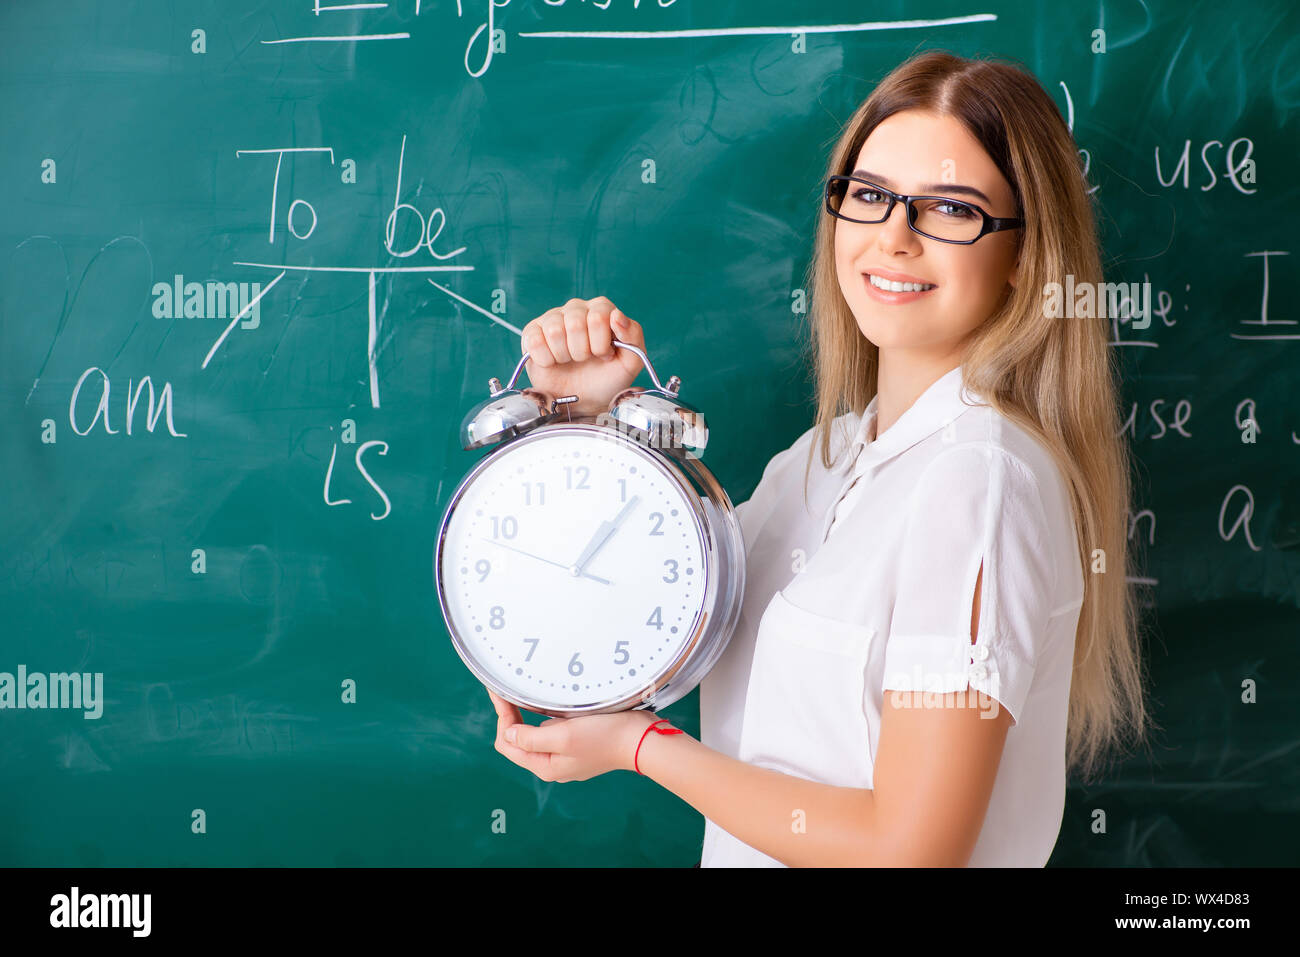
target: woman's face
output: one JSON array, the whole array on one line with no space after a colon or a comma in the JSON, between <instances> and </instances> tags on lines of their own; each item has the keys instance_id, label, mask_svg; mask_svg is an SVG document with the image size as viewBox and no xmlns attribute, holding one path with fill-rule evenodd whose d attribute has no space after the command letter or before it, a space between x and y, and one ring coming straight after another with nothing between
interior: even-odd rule
<instances>
[{"instance_id":1,"label":"woman's face","mask_svg":"<svg viewBox=\"0 0 1300 957\"><path fill-rule=\"evenodd\" d=\"M835 218L835 258L840 288L864 336L882 350L904 349L927 355L948 357L960 351L960 342L992 313L1015 282L1019 229L988 233L971 245L951 244L921 236L909 228L903 203L897 203L886 222L865 225ZM869 173L872 181L899 194L940 195L977 204L993 217L1013 217L1017 214L1011 187L981 146L957 119L911 109L891 116L876 126L864 144L853 169ZM901 281L920 282L935 287L916 295L882 292L870 287L869 273ZM983 197L953 188L958 186L976 189Z\"/></svg>"}]
</instances>

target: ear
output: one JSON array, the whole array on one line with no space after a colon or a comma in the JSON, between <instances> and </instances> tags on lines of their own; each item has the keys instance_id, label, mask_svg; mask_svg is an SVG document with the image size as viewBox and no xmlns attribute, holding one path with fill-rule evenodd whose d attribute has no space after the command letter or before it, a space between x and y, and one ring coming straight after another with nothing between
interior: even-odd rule
<instances>
[{"instance_id":1,"label":"ear","mask_svg":"<svg viewBox=\"0 0 1300 957\"><path fill-rule=\"evenodd\" d=\"M1018 278L1019 256L1013 265L1007 279L1008 284L1014 289L1017 286Z\"/></svg>"}]
</instances>

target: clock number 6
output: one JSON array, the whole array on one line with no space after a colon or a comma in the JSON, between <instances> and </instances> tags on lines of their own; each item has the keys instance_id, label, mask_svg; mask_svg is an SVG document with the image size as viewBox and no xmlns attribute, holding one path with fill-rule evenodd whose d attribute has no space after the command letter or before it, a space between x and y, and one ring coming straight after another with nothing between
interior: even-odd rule
<instances>
[{"instance_id":1,"label":"clock number 6","mask_svg":"<svg viewBox=\"0 0 1300 957\"><path fill-rule=\"evenodd\" d=\"M582 674L584 669L582 664L578 659L579 653L575 653L569 663L568 669L570 674L573 676L578 676Z\"/></svg>"}]
</instances>

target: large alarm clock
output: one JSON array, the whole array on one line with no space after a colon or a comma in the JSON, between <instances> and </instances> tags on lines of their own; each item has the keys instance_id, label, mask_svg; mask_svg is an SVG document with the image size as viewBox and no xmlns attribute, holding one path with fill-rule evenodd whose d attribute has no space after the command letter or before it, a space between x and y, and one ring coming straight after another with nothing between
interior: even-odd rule
<instances>
[{"instance_id":1,"label":"large alarm clock","mask_svg":"<svg viewBox=\"0 0 1300 957\"><path fill-rule=\"evenodd\" d=\"M615 339L614 345L639 355L656 388L623 390L600 416L575 418L566 412L577 396L550 399L539 390L513 388L530 354L525 352L504 389L496 377L489 379L489 397L464 416L461 444L468 451L494 446L469 471L452 496L441 523L434 555L434 576L442 613L455 651L480 682L519 707L554 717L666 707L694 689L721 656L735 627L744 590L745 556L741 529L729 497L701 459L709 435L703 414L677 396L681 381L675 375L663 386L642 349Z\"/></svg>"}]
</instances>

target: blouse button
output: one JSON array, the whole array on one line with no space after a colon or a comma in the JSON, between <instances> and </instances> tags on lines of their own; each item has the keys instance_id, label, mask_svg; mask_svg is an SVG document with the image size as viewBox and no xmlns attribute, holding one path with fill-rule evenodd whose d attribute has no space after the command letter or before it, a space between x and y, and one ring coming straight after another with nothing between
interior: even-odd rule
<instances>
[{"instance_id":1,"label":"blouse button","mask_svg":"<svg viewBox=\"0 0 1300 957\"><path fill-rule=\"evenodd\" d=\"M970 677L979 680L984 678L987 672L983 664L972 664L969 670Z\"/></svg>"},{"instance_id":2,"label":"blouse button","mask_svg":"<svg viewBox=\"0 0 1300 957\"><path fill-rule=\"evenodd\" d=\"M985 646L981 645L976 648L975 655L978 660L982 661L987 659L989 655L989 649Z\"/></svg>"}]
</instances>

